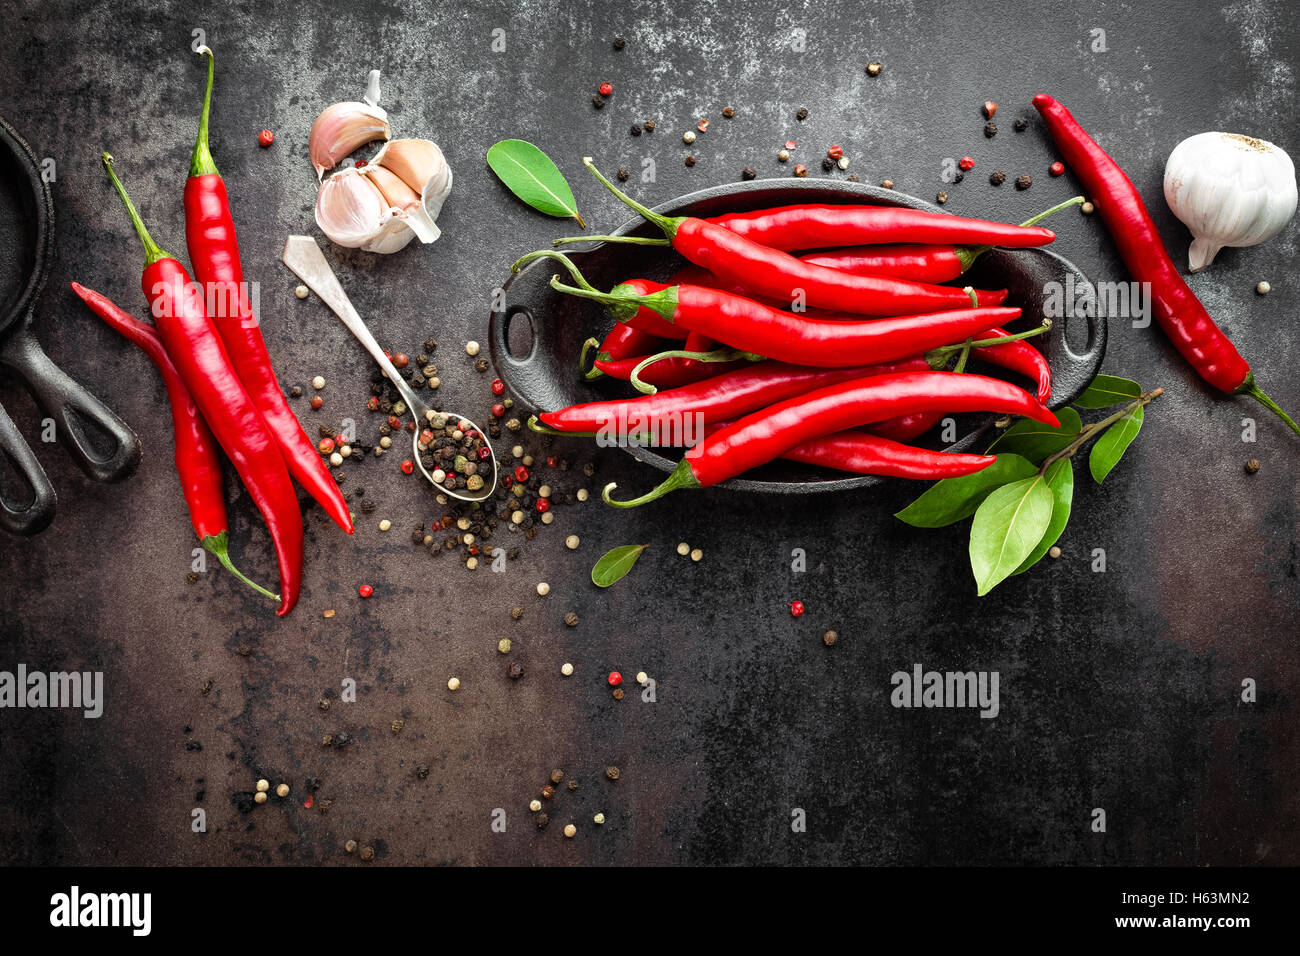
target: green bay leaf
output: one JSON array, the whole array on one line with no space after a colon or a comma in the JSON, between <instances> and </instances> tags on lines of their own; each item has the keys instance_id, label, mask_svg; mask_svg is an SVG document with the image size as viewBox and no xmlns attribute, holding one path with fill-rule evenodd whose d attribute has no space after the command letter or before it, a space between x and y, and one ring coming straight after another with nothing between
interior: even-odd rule
<instances>
[{"instance_id":1,"label":"green bay leaf","mask_svg":"<svg viewBox=\"0 0 1300 956\"><path fill-rule=\"evenodd\" d=\"M530 206L548 215L563 218L574 218L583 229L585 224L578 212L572 190L552 160L536 146L526 141L508 138L495 144L487 152L487 162L494 172L515 195Z\"/></svg>"},{"instance_id":2,"label":"green bay leaf","mask_svg":"<svg viewBox=\"0 0 1300 956\"><path fill-rule=\"evenodd\" d=\"M1142 393L1140 385L1136 382L1125 378L1107 375L1098 375L1072 404L1080 408L1089 409L1098 409L1128 402L1139 398Z\"/></svg>"},{"instance_id":3,"label":"green bay leaf","mask_svg":"<svg viewBox=\"0 0 1300 956\"><path fill-rule=\"evenodd\" d=\"M1144 407L1140 405L1108 427L1092 447L1089 457L1089 470L1096 483L1101 483L1119 461L1140 430L1144 419Z\"/></svg>"},{"instance_id":4,"label":"green bay leaf","mask_svg":"<svg viewBox=\"0 0 1300 956\"><path fill-rule=\"evenodd\" d=\"M1062 459L1052 464L1048 469L1045 480L1053 496L1053 507L1050 521L1042 538L1030 554L1013 573L1017 575L1022 573L1038 562L1059 539L1067 524L1071 513L1074 482L1073 466L1071 459Z\"/></svg>"},{"instance_id":5,"label":"green bay leaf","mask_svg":"<svg viewBox=\"0 0 1300 956\"><path fill-rule=\"evenodd\" d=\"M1004 485L988 496L976 511L971 530L969 552L972 570L980 597L984 595L1018 568L1046 533L1054 506L1053 495L1042 475L1035 475Z\"/></svg>"},{"instance_id":6,"label":"green bay leaf","mask_svg":"<svg viewBox=\"0 0 1300 956\"><path fill-rule=\"evenodd\" d=\"M894 516L913 526L931 528L946 526L974 514L979 506L997 487L1035 474L1037 469L1031 462L1016 454L1001 454L992 465L970 475L940 480Z\"/></svg>"},{"instance_id":7,"label":"green bay leaf","mask_svg":"<svg viewBox=\"0 0 1300 956\"><path fill-rule=\"evenodd\" d=\"M1003 431L990 447L989 452L1017 454L1033 462L1041 462L1051 455L1064 449L1079 436L1083 427L1079 413L1067 405L1056 412L1061 426L1055 427L1028 419L1022 419Z\"/></svg>"},{"instance_id":8,"label":"green bay leaf","mask_svg":"<svg viewBox=\"0 0 1300 956\"><path fill-rule=\"evenodd\" d=\"M593 583L599 587L606 588L617 582L630 571L648 545L629 545L613 548L600 558L593 567L591 577Z\"/></svg>"}]
</instances>

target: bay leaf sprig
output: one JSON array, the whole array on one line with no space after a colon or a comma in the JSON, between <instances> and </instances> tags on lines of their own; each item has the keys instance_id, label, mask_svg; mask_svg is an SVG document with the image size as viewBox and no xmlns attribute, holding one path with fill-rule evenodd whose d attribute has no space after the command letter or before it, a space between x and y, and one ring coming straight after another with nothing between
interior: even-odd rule
<instances>
[{"instance_id":1,"label":"bay leaf sprig","mask_svg":"<svg viewBox=\"0 0 1300 956\"><path fill-rule=\"evenodd\" d=\"M1023 419L1005 430L987 450L997 455L995 463L973 475L940 480L895 516L914 526L931 528L949 525L973 515L968 553L979 596L985 595L1006 578L1024 572L1046 555L1064 532L1072 510L1074 486L1073 456L1090 442L1089 473L1100 484L1120 460L1143 426L1145 406L1164 391L1158 388L1146 393L1133 380L1103 375L1096 378L1074 403L1082 409L1097 409L1124 406L1099 421L1085 425L1076 409L1067 407L1058 410L1059 428Z\"/></svg>"},{"instance_id":2,"label":"bay leaf sprig","mask_svg":"<svg viewBox=\"0 0 1300 956\"><path fill-rule=\"evenodd\" d=\"M630 571L648 545L642 544L615 547L603 555L592 568L591 579L596 586L606 588L617 582Z\"/></svg>"},{"instance_id":3,"label":"bay leaf sprig","mask_svg":"<svg viewBox=\"0 0 1300 956\"><path fill-rule=\"evenodd\" d=\"M507 139L494 144L487 152L487 163L504 184L521 200L541 212L554 217L575 219L583 230L587 226L578 211L572 190L555 164L540 148L524 140Z\"/></svg>"}]
</instances>

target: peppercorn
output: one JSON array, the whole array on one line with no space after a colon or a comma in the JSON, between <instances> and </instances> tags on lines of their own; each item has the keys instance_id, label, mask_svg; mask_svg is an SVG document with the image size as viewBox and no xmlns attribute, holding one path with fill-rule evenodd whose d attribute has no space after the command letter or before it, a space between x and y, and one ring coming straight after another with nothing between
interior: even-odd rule
<instances>
[{"instance_id":1,"label":"peppercorn","mask_svg":"<svg viewBox=\"0 0 1300 956\"><path fill-rule=\"evenodd\" d=\"M368 584L364 584L359 587L358 592L361 598L370 598L373 594L373 587Z\"/></svg>"},{"instance_id":2,"label":"peppercorn","mask_svg":"<svg viewBox=\"0 0 1300 956\"><path fill-rule=\"evenodd\" d=\"M1260 469L1261 465L1258 459L1251 458L1244 465L1245 471L1249 474L1256 474Z\"/></svg>"},{"instance_id":3,"label":"peppercorn","mask_svg":"<svg viewBox=\"0 0 1300 956\"><path fill-rule=\"evenodd\" d=\"M607 97L612 95L613 91L613 84L607 81L601 83L598 88L600 95Z\"/></svg>"},{"instance_id":4,"label":"peppercorn","mask_svg":"<svg viewBox=\"0 0 1300 956\"><path fill-rule=\"evenodd\" d=\"M301 387L297 385L295 385L290 388L289 392L291 397L301 397L303 391Z\"/></svg>"},{"instance_id":5,"label":"peppercorn","mask_svg":"<svg viewBox=\"0 0 1300 956\"><path fill-rule=\"evenodd\" d=\"M973 168L975 164L973 158L970 156L963 156L958 162L959 168L964 171L968 171Z\"/></svg>"},{"instance_id":6,"label":"peppercorn","mask_svg":"<svg viewBox=\"0 0 1300 956\"><path fill-rule=\"evenodd\" d=\"M838 637L837 632L833 630L829 630L824 634L823 641L826 647L830 647L836 644Z\"/></svg>"},{"instance_id":7,"label":"peppercorn","mask_svg":"<svg viewBox=\"0 0 1300 956\"><path fill-rule=\"evenodd\" d=\"M511 664L507 670L507 676L512 680L518 680L524 676L524 671L522 666L517 662Z\"/></svg>"},{"instance_id":8,"label":"peppercorn","mask_svg":"<svg viewBox=\"0 0 1300 956\"><path fill-rule=\"evenodd\" d=\"M365 861L369 861L374 859L375 853L374 847L366 846L361 849L360 858Z\"/></svg>"},{"instance_id":9,"label":"peppercorn","mask_svg":"<svg viewBox=\"0 0 1300 956\"><path fill-rule=\"evenodd\" d=\"M257 792L254 796L254 801L258 804L262 804L266 803L268 798L266 792Z\"/></svg>"},{"instance_id":10,"label":"peppercorn","mask_svg":"<svg viewBox=\"0 0 1300 956\"><path fill-rule=\"evenodd\" d=\"M1059 176L1063 174L1065 170L1064 164L1062 162L1058 161L1051 164L1049 171L1052 176Z\"/></svg>"},{"instance_id":11,"label":"peppercorn","mask_svg":"<svg viewBox=\"0 0 1300 956\"><path fill-rule=\"evenodd\" d=\"M883 179L880 184L882 188L889 189L894 189L894 182L889 179Z\"/></svg>"},{"instance_id":12,"label":"peppercorn","mask_svg":"<svg viewBox=\"0 0 1300 956\"><path fill-rule=\"evenodd\" d=\"M608 779L615 781L619 779L620 775L620 769L616 766L611 765L606 768L605 773Z\"/></svg>"},{"instance_id":13,"label":"peppercorn","mask_svg":"<svg viewBox=\"0 0 1300 956\"><path fill-rule=\"evenodd\" d=\"M782 149L778 151L777 157L779 162L784 163L788 161L790 157L789 150Z\"/></svg>"},{"instance_id":14,"label":"peppercorn","mask_svg":"<svg viewBox=\"0 0 1300 956\"><path fill-rule=\"evenodd\" d=\"M653 119L649 119L643 122L644 129L648 133L652 133L656 127L656 123Z\"/></svg>"},{"instance_id":15,"label":"peppercorn","mask_svg":"<svg viewBox=\"0 0 1300 956\"><path fill-rule=\"evenodd\" d=\"M1090 201L1085 201L1080 207L1081 214L1090 215L1095 211L1095 205Z\"/></svg>"},{"instance_id":16,"label":"peppercorn","mask_svg":"<svg viewBox=\"0 0 1300 956\"><path fill-rule=\"evenodd\" d=\"M559 769L554 769L549 776L552 783L558 785L564 779L564 775L563 771Z\"/></svg>"},{"instance_id":17,"label":"peppercorn","mask_svg":"<svg viewBox=\"0 0 1300 956\"><path fill-rule=\"evenodd\" d=\"M684 159L684 163L687 168L696 166L696 156L688 154Z\"/></svg>"},{"instance_id":18,"label":"peppercorn","mask_svg":"<svg viewBox=\"0 0 1300 956\"><path fill-rule=\"evenodd\" d=\"M617 671L611 671L606 679L611 687L616 687L620 685L623 679L621 674Z\"/></svg>"},{"instance_id":19,"label":"peppercorn","mask_svg":"<svg viewBox=\"0 0 1300 956\"><path fill-rule=\"evenodd\" d=\"M808 117L809 113L807 108L801 107L796 111L796 119L800 121L804 120Z\"/></svg>"},{"instance_id":20,"label":"peppercorn","mask_svg":"<svg viewBox=\"0 0 1300 956\"><path fill-rule=\"evenodd\" d=\"M943 191L939 191L936 195L936 202L939 204L945 204L948 199L948 194Z\"/></svg>"},{"instance_id":21,"label":"peppercorn","mask_svg":"<svg viewBox=\"0 0 1300 956\"><path fill-rule=\"evenodd\" d=\"M1271 284L1267 281L1260 281L1256 286L1255 290L1258 295L1267 295L1271 290Z\"/></svg>"},{"instance_id":22,"label":"peppercorn","mask_svg":"<svg viewBox=\"0 0 1300 956\"><path fill-rule=\"evenodd\" d=\"M502 654L507 654L511 650L512 644L510 638L503 638L499 640L497 647L498 651Z\"/></svg>"},{"instance_id":23,"label":"peppercorn","mask_svg":"<svg viewBox=\"0 0 1300 956\"><path fill-rule=\"evenodd\" d=\"M991 122L986 123L983 130L986 138L991 138L997 134L997 128L996 124L990 121Z\"/></svg>"},{"instance_id":24,"label":"peppercorn","mask_svg":"<svg viewBox=\"0 0 1300 956\"><path fill-rule=\"evenodd\" d=\"M630 128L630 135L636 137L642 135L642 126L638 123L633 123Z\"/></svg>"},{"instance_id":25,"label":"peppercorn","mask_svg":"<svg viewBox=\"0 0 1300 956\"><path fill-rule=\"evenodd\" d=\"M613 48L616 50L622 50L626 45L626 39L622 36L616 36L613 40Z\"/></svg>"},{"instance_id":26,"label":"peppercorn","mask_svg":"<svg viewBox=\"0 0 1300 956\"><path fill-rule=\"evenodd\" d=\"M823 171L830 172L835 166L834 161L829 158L822 158L821 163Z\"/></svg>"},{"instance_id":27,"label":"peppercorn","mask_svg":"<svg viewBox=\"0 0 1300 956\"><path fill-rule=\"evenodd\" d=\"M803 602L798 600L796 600L789 603L790 611L793 617L801 617L805 610Z\"/></svg>"},{"instance_id":28,"label":"peppercorn","mask_svg":"<svg viewBox=\"0 0 1300 956\"><path fill-rule=\"evenodd\" d=\"M883 69L883 64L877 61L872 61L867 65L866 70L867 74L873 77L879 76Z\"/></svg>"},{"instance_id":29,"label":"peppercorn","mask_svg":"<svg viewBox=\"0 0 1300 956\"><path fill-rule=\"evenodd\" d=\"M722 114L725 118L729 119L734 118L736 112L734 108L729 105L722 110Z\"/></svg>"},{"instance_id":30,"label":"peppercorn","mask_svg":"<svg viewBox=\"0 0 1300 956\"><path fill-rule=\"evenodd\" d=\"M316 395L312 397L310 404L313 410L318 410L323 407L323 400L321 396Z\"/></svg>"},{"instance_id":31,"label":"peppercorn","mask_svg":"<svg viewBox=\"0 0 1300 956\"><path fill-rule=\"evenodd\" d=\"M985 101L982 108L983 113L987 119L992 119L998 108L998 104L992 101Z\"/></svg>"},{"instance_id":32,"label":"peppercorn","mask_svg":"<svg viewBox=\"0 0 1300 956\"><path fill-rule=\"evenodd\" d=\"M808 173L807 167L802 164L796 164L793 170L793 176L800 178L805 178Z\"/></svg>"},{"instance_id":33,"label":"peppercorn","mask_svg":"<svg viewBox=\"0 0 1300 956\"><path fill-rule=\"evenodd\" d=\"M960 171L954 174L952 181L955 184L961 183L964 179L964 173Z\"/></svg>"},{"instance_id":34,"label":"peppercorn","mask_svg":"<svg viewBox=\"0 0 1300 956\"><path fill-rule=\"evenodd\" d=\"M613 699L618 700L622 700L624 697L624 692L622 688L615 688L612 692Z\"/></svg>"},{"instance_id":35,"label":"peppercorn","mask_svg":"<svg viewBox=\"0 0 1300 956\"><path fill-rule=\"evenodd\" d=\"M593 94L591 98L593 107L598 110L603 108L605 104L605 98L597 94Z\"/></svg>"},{"instance_id":36,"label":"peppercorn","mask_svg":"<svg viewBox=\"0 0 1300 956\"><path fill-rule=\"evenodd\" d=\"M573 665L566 661L561 667L561 672L563 676L571 676L574 671Z\"/></svg>"},{"instance_id":37,"label":"peppercorn","mask_svg":"<svg viewBox=\"0 0 1300 956\"><path fill-rule=\"evenodd\" d=\"M1028 121L1023 118L1017 118L1013 124L1013 129L1018 133L1026 130L1028 126Z\"/></svg>"},{"instance_id":38,"label":"peppercorn","mask_svg":"<svg viewBox=\"0 0 1300 956\"><path fill-rule=\"evenodd\" d=\"M630 176L630 170L624 167L620 167L617 171L617 176L620 181L626 181Z\"/></svg>"},{"instance_id":39,"label":"peppercorn","mask_svg":"<svg viewBox=\"0 0 1300 956\"><path fill-rule=\"evenodd\" d=\"M264 129L259 132L257 139L259 145L265 148L271 146L274 140L274 135L272 131L268 129Z\"/></svg>"},{"instance_id":40,"label":"peppercorn","mask_svg":"<svg viewBox=\"0 0 1300 956\"><path fill-rule=\"evenodd\" d=\"M541 795L544 799L548 800L552 799L555 793L554 787L548 784L543 787L541 791Z\"/></svg>"},{"instance_id":41,"label":"peppercorn","mask_svg":"<svg viewBox=\"0 0 1300 956\"><path fill-rule=\"evenodd\" d=\"M536 818L536 824L539 829L544 829L549 822L549 818L547 814L543 813L539 813Z\"/></svg>"},{"instance_id":42,"label":"peppercorn","mask_svg":"<svg viewBox=\"0 0 1300 956\"><path fill-rule=\"evenodd\" d=\"M696 133L690 130L688 130L682 134L682 142L688 145L695 143L696 138Z\"/></svg>"},{"instance_id":43,"label":"peppercorn","mask_svg":"<svg viewBox=\"0 0 1300 956\"><path fill-rule=\"evenodd\" d=\"M1017 178L1015 185L1018 190L1025 190L1031 187L1032 181L1031 175L1023 174Z\"/></svg>"},{"instance_id":44,"label":"peppercorn","mask_svg":"<svg viewBox=\"0 0 1300 956\"><path fill-rule=\"evenodd\" d=\"M564 618L564 623L569 627L576 627L579 622L579 617L575 612L569 611Z\"/></svg>"}]
</instances>

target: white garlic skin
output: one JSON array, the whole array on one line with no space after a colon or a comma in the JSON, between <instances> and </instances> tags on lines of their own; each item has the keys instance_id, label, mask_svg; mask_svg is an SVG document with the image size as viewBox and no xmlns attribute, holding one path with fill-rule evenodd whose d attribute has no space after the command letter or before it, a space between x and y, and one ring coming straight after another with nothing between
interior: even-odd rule
<instances>
[{"instance_id":1,"label":"white garlic skin","mask_svg":"<svg viewBox=\"0 0 1300 956\"><path fill-rule=\"evenodd\" d=\"M1164 194L1169 207L1194 236L1189 252L1189 267L1193 273L1208 266L1222 246L1244 247L1262 243L1280 233L1297 209L1297 186L1293 162L1284 150L1266 141L1237 134L1206 132L1187 138L1175 147L1167 162L1164 177Z\"/></svg>"}]
</instances>

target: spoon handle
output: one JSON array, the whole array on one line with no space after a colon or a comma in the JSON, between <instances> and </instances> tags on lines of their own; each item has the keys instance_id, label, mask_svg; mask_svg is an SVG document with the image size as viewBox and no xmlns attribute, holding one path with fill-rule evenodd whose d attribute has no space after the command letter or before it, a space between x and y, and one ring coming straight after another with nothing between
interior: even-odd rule
<instances>
[{"instance_id":1,"label":"spoon handle","mask_svg":"<svg viewBox=\"0 0 1300 956\"><path fill-rule=\"evenodd\" d=\"M291 235L287 238L282 257L284 264L327 305L362 344L402 395L407 405L418 418L422 416L425 405L417 399L352 305L317 243L311 236Z\"/></svg>"}]
</instances>

